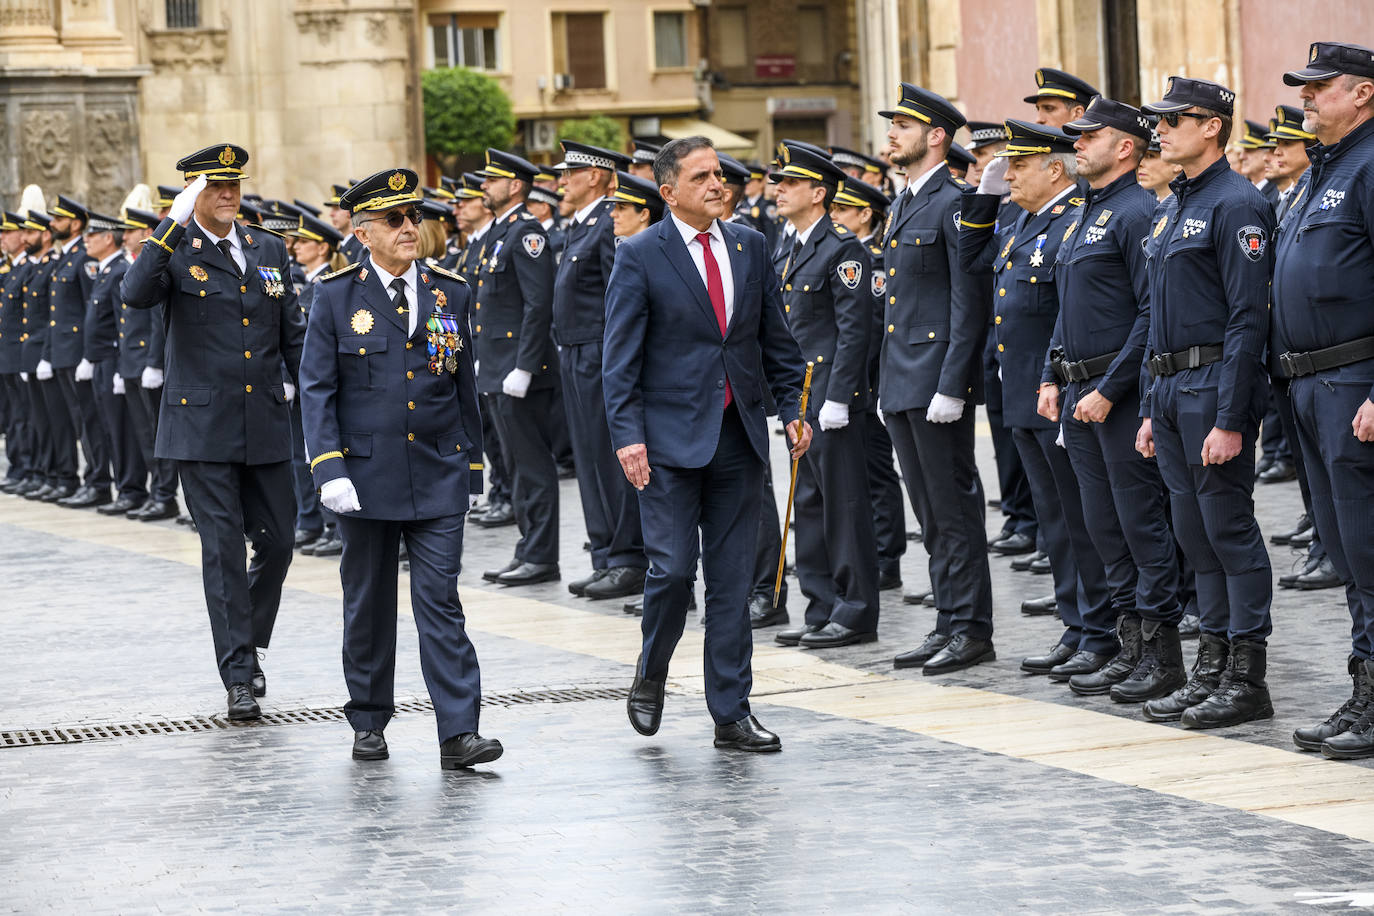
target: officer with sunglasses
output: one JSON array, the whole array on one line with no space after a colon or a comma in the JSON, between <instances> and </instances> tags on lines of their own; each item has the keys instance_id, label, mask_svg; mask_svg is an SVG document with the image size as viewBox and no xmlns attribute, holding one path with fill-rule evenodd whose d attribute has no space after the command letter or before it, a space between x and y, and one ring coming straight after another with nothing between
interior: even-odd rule
<instances>
[{"instance_id":1,"label":"officer with sunglasses","mask_svg":"<svg viewBox=\"0 0 1374 916\"><path fill-rule=\"evenodd\" d=\"M1180 721L1187 728L1225 727L1274 715L1264 676L1272 594L1271 567L1253 509L1255 447L1259 424L1268 402L1268 387L1262 358L1268 330L1274 220L1272 207L1246 178L1231 170L1225 156L1235 94L1214 82L1171 76L1164 99L1143 107L1163 118L1158 127L1162 158L1182 166L1182 174L1171 183L1174 194L1157 207L1147 247L1151 320L1145 362L1153 381L1146 397L1136 446L1147 457L1155 454L1170 494L1175 535L1195 572L1202 627L1196 664L1186 683L1168 696L1145 703L1145 717L1153 721Z\"/></svg>"}]
</instances>

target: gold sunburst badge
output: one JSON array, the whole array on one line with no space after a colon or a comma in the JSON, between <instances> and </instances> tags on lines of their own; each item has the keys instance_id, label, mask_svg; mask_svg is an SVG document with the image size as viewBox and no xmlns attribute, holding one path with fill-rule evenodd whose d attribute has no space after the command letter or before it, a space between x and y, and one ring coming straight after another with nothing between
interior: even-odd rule
<instances>
[{"instance_id":1,"label":"gold sunburst badge","mask_svg":"<svg viewBox=\"0 0 1374 916\"><path fill-rule=\"evenodd\" d=\"M204 268L198 265L191 265L189 268L189 273L195 280L203 282L208 281L208 273Z\"/></svg>"},{"instance_id":2,"label":"gold sunburst badge","mask_svg":"<svg viewBox=\"0 0 1374 916\"><path fill-rule=\"evenodd\" d=\"M353 314L351 318L351 326L354 332L358 334L368 334L374 325L374 318L370 311L361 309Z\"/></svg>"}]
</instances>

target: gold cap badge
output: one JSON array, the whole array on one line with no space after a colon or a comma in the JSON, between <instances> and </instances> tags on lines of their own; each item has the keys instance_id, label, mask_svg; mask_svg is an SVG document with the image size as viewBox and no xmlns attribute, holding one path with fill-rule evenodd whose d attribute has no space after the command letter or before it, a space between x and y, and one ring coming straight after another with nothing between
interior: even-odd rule
<instances>
[{"instance_id":1,"label":"gold cap badge","mask_svg":"<svg viewBox=\"0 0 1374 916\"><path fill-rule=\"evenodd\" d=\"M374 325L374 316L367 310L361 309L352 314L350 323L353 331L358 334L366 334L370 332Z\"/></svg>"},{"instance_id":2,"label":"gold cap badge","mask_svg":"<svg viewBox=\"0 0 1374 916\"><path fill-rule=\"evenodd\" d=\"M236 157L232 148L227 146L219 153L218 160L223 166L231 166L234 164Z\"/></svg>"},{"instance_id":3,"label":"gold cap badge","mask_svg":"<svg viewBox=\"0 0 1374 916\"><path fill-rule=\"evenodd\" d=\"M396 171L388 180L388 185L391 190L395 191L399 191L403 189L406 183L406 179L402 173Z\"/></svg>"}]
</instances>

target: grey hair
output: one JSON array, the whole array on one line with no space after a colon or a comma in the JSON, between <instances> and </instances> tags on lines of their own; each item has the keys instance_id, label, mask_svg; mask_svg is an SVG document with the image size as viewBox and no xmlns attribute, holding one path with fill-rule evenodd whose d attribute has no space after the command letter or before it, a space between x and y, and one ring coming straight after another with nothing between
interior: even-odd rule
<instances>
[{"instance_id":1,"label":"grey hair","mask_svg":"<svg viewBox=\"0 0 1374 916\"><path fill-rule=\"evenodd\" d=\"M681 169L681 161L689 155L702 149L715 149L712 141L704 136L697 135L676 139L664 145L655 157L653 167L655 183L660 186L676 184Z\"/></svg>"},{"instance_id":2,"label":"grey hair","mask_svg":"<svg viewBox=\"0 0 1374 916\"><path fill-rule=\"evenodd\" d=\"M1058 162L1063 166L1065 175L1068 179L1077 180L1077 167L1075 154L1071 153L1052 153L1047 155L1042 165L1042 170L1049 168L1052 162Z\"/></svg>"}]
</instances>

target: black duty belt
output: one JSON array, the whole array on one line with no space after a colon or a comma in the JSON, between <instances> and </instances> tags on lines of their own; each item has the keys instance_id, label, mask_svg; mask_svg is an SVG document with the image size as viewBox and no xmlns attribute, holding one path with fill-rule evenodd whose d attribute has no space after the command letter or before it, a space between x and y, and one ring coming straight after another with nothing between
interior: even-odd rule
<instances>
[{"instance_id":1,"label":"black duty belt","mask_svg":"<svg viewBox=\"0 0 1374 916\"><path fill-rule=\"evenodd\" d=\"M1084 382L1105 374L1122 351L1118 350L1111 353L1083 360L1070 362L1060 359L1051 361L1052 368L1063 385L1073 381Z\"/></svg>"},{"instance_id":2,"label":"black duty belt","mask_svg":"<svg viewBox=\"0 0 1374 916\"><path fill-rule=\"evenodd\" d=\"M1220 361L1223 356L1223 345L1217 344L1190 347L1184 350L1152 356L1147 363L1152 377L1171 376L1188 369L1196 368Z\"/></svg>"},{"instance_id":3,"label":"black duty belt","mask_svg":"<svg viewBox=\"0 0 1374 916\"><path fill-rule=\"evenodd\" d=\"M1277 357L1277 373L1280 377L1289 379L1309 375L1372 358L1374 358L1374 337L1365 337L1323 349L1306 352L1286 352Z\"/></svg>"}]
</instances>

